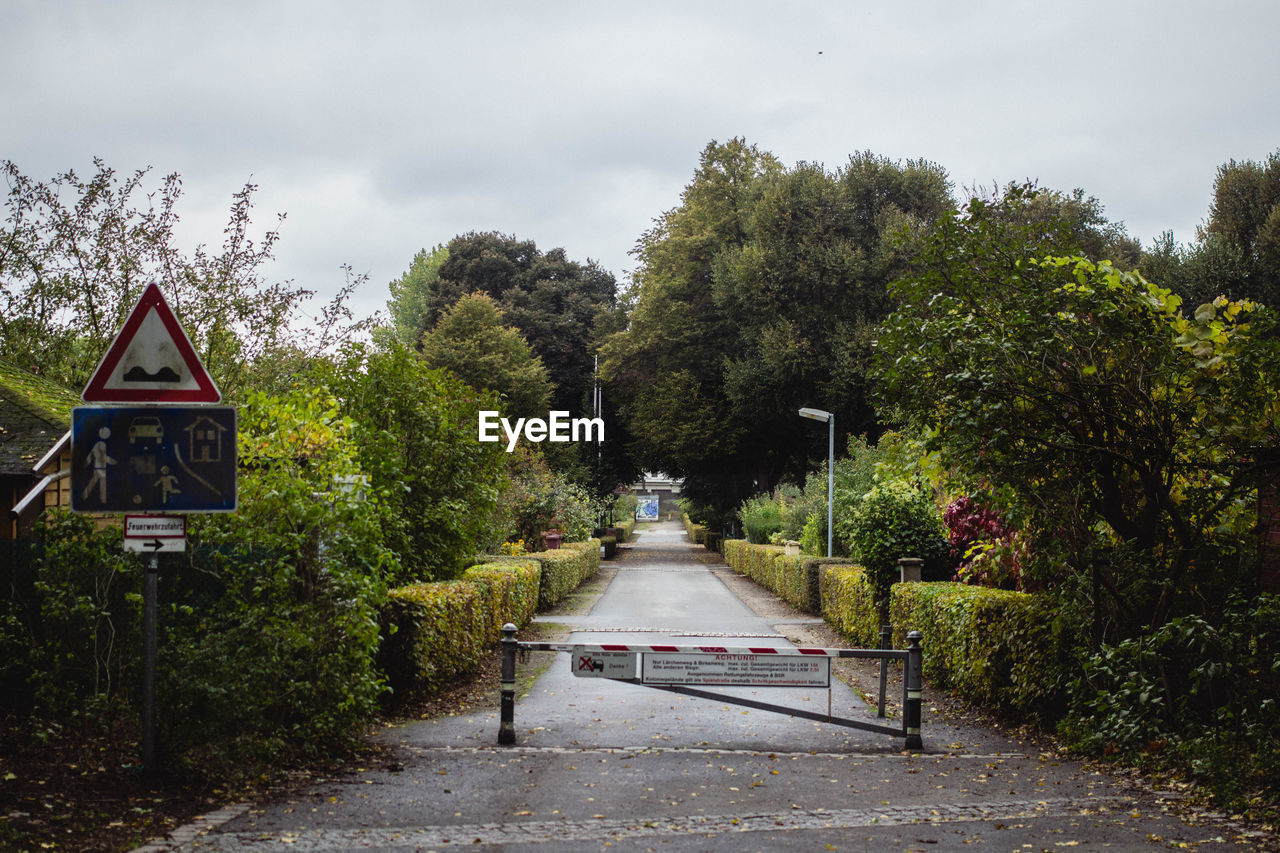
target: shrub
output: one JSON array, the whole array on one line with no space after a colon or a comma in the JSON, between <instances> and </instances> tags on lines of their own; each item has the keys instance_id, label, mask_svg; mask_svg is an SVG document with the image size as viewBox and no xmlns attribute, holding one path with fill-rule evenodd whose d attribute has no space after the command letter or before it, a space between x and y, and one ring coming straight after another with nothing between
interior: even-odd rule
<instances>
[{"instance_id":1,"label":"shrub","mask_svg":"<svg viewBox=\"0 0 1280 853\"><path fill-rule=\"evenodd\" d=\"M1071 687L1072 706L1060 729L1075 747L1094 752L1117 752L1161 763L1180 763L1214 791L1223 806L1241 809L1250 793L1266 789L1274 802L1280 771L1280 635L1280 596L1264 595L1252 601L1235 600L1216 626L1197 616L1177 617L1149 635L1105 646L1085 659L1083 676ZM1171 742L1168 754L1160 751Z\"/></svg>"},{"instance_id":2,"label":"shrub","mask_svg":"<svg viewBox=\"0 0 1280 853\"><path fill-rule=\"evenodd\" d=\"M738 510L738 517L743 526L746 537L752 543L761 544L769 542L772 535L782 529L781 513L778 501L768 494L762 494L745 500Z\"/></svg>"},{"instance_id":3,"label":"shrub","mask_svg":"<svg viewBox=\"0 0 1280 853\"><path fill-rule=\"evenodd\" d=\"M949 550L942 532L941 518L930 497L903 481L890 481L875 485L847 516L835 520L837 529L850 544L853 558L864 567L879 599L886 600L890 585L898 579L898 559L905 557L923 558L927 570L938 572L938 566L947 566L949 558Z\"/></svg>"},{"instance_id":4,"label":"shrub","mask_svg":"<svg viewBox=\"0 0 1280 853\"><path fill-rule=\"evenodd\" d=\"M878 614L875 592L865 571L858 566L828 566L820 572L820 591L821 613L825 621L856 646L871 647L878 645L881 620Z\"/></svg>"}]
</instances>

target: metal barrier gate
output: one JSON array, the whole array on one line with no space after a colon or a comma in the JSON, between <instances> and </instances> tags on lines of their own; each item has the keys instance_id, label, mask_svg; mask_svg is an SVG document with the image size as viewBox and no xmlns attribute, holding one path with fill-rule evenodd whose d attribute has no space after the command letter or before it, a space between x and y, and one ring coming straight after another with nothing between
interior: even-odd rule
<instances>
[{"instance_id":1,"label":"metal barrier gate","mask_svg":"<svg viewBox=\"0 0 1280 853\"><path fill-rule=\"evenodd\" d=\"M922 660L919 631L908 632L906 650L685 646L650 644L578 644L517 641L515 624L507 623L503 628L499 745L511 745L516 743L514 720L517 655L533 650L569 653L574 676L604 678L701 698L904 738L906 749L921 749ZM904 661L902 726L896 727L832 716L829 706L826 714L706 691L690 685L737 687L813 687L830 689L830 663L833 658L881 659L878 716L885 717L885 681L888 660Z\"/></svg>"}]
</instances>

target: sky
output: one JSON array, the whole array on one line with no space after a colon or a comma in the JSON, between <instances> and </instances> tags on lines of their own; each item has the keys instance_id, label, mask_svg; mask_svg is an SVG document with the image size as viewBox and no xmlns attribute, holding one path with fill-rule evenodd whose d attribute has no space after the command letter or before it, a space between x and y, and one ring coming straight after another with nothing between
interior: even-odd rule
<instances>
[{"instance_id":1,"label":"sky","mask_svg":"<svg viewBox=\"0 0 1280 853\"><path fill-rule=\"evenodd\" d=\"M1051 3L930 0L790 2L402 2L311 0L304 2L63 2L0 0L0 156L34 179L47 179L69 168L90 174L95 155L125 175L140 168L183 176L181 245L218 247L234 193L250 180L258 186L254 218L261 231L285 216L269 276L331 295L344 283L343 264L368 277L351 304L360 317L385 308L389 283L405 273L415 254L468 231L498 231L602 265L626 284L636 240L679 200L707 143L741 137L790 166L806 160L836 171L855 152L870 151L893 160L926 159L947 169L958 199L968 190L1030 179L1055 190L1083 189L1145 245L1165 230L1188 243L1207 216L1216 169L1229 160L1262 160L1279 148L1280 6L1275 0Z\"/></svg>"}]
</instances>

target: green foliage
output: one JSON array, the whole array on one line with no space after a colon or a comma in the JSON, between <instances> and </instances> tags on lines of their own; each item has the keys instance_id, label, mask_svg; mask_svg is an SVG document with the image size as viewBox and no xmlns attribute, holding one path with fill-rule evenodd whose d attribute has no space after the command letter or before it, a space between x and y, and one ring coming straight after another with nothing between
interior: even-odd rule
<instances>
[{"instance_id":1,"label":"green foliage","mask_svg":"<svg viewBox=\"0 0 1280 853\"><path fill-rule=\"evenodd\" d=\"M583 542L564 542L559 549L540 551L527 555L520 559L536 561L540 568L540 583L537 605L539 609L547 609L558 603L570 594L584 581L595 575L600 565L600 539L590 539Z\"/></svg>"},{"instance_id":2,"label":"green foliage","mask_svg":"<svg viewBox=\"0 0 1280 853\"><path fill-rule=\"evenodd\" d=\"M922 558L929 567L946 562L949 556L940 514L931 497L917 488L897 479L875 484L849 514L834 521L837 531L850 545L853 558L862 566L881 600L887 599L890 585L896 582L899 576L898 559L906 557Z\"/></svg>"},{"instance_id":3,"label":"green foliage","mask_svg":"<svg viewBox=\"0 0 1280 853\"><path fill-rule=\"evenodd\" d=\"M540 547L542 533L552 529L560 530L567 541L583 541L592 535L601 511L600 505L589 496L586 491L549 467L543 455L518 444L514 452L503 455L507 482L490 517L488 529L488 550L495 550L501 542L518 538L523 539L533 547Z\"/></svg>"},{"instance_id":4,"label":"green foliage","mask_svg":"<svg viewBox=\"0 0 1280 853\"><path fill-rule=\"evenodd\" d=\"M879 645L879 633L882 622L875 589L863 567L833 565L822 570L820 577L820 604L822 617L844 637L857 647L873 648Z\"/></svg>"},{"instance_id":5,"label":"green foliage","mask_svg":"<svg viewBox=\"0 0 1280 853\"><path fill-rule=\"evenodd\" d=\"M501 628L507 621L522 627L534 617L539 596L540 564L528 558L470 566L458 580L416 584L392 590L382 608L383 644L378 657L396 693L430 689L473 670L501 637Z\"/></svg>"},{"instance_id":6,"label":"green foliage","mask_svg":"<svg viewBox=\"0 0 1280 853\"><path fill-rule=\"evenodd\" d=\"M387 546L395 554L400 568L388 579L393 585L455 576L487 540L491 512L498 499L505 454L498 444L477 442L478 410L495 408L493 400L440 371L428 368L408 349L395 344L386 350L372 350L359 345L346 348L339 359L317 371L316 381L327 385L340 400L343 412L354 420L352 431Z\"/></svg>"},{"instance_id":7,"label":"green foliage","mask_svg":"<svg viewBox=\"0 0 1280 853\"><path fill-rule=\"evenodd\" d=\"M493 392L499 400L499 410L509 418L546 416L551 387L541 359L534 355L518 331L503 324L503 315L491 297L481 292L462 297L441 316L435 327L423 334L419 343L422 359L428 367L447 369L468 385L479 390Z\"/></svg>"},{"instance_id":8,"label":"green foliage","mask_svg":"<svg viewBox=\"0 0 1280 853\"><path fill-rule=\"evenodd\" d=\"M798 609L815 614L822 613L821 575L827 566L846 564L839 560L785 554L783 548L771 545L758 545L742 540L726 539L718 543L728 565L736 571L775 593Z\"/></svg>"},{"instance_id":9,"label":"green foliage","mask_svg":"<svg viewBox=\"0 0 1280 853\"><path fill-rule=\"evenodd\" d=\"M378 644L377 602L384 596L383 574L394 566L393 556L382 548L378 516L361 490L348 487L362 476L353 423L341 416L336 399L314 389L279 397L249 394L239 412L240 506L238 514L194 517L190 525L191 540L199 546L184 569L175 575L163 609L161 657L166 661L159 688L163 745L174 760L192 772L223 779L319 754L351 742L372 712L384 687L373 658Z\"/></svg>"},{"instance_id":10,"label":"green foliage","mask_svg":"<svg viewBox=\"0 0 1280 853\"><path fill-rule=\"evenodd\" d=\"M251 214L256 185L249 183L233 195L220 251L210 252L203 244L184 254L175 237L182 183L175 172L149 188L148 169L124 177L95 158L93 174L86 179L69 170L46 182L32 180L7 159L0 165L10 188L0 233L0 355L70 387L83 387L148 282L157 282L224 396L234 397L255 380L254 372L290 354L317 354L367 325L352 322L344 301L359 280L350 283L320 314L320 322L295 323L312 292L289 284L269 283L262 277L279 236L273 228L254 241Z\"/></svg>"},{"instance_id":11,"label":"green foliage","mask_svg":"<svg viewBox=\"0 0 1280 853\"><path fill-rule=\"evenodd\" d=\"M390 332L403 346L411 348L416 347L422 335L432 291L439 279L439 269L448 258L448 249L442 245L437 245L431 250L422 249L414 257L408 270L400 278L388 283L391 297L386 304L390 322Z\"/></svg>"},{"instance_id":12,"label":"green foliage","mask_svg":"<svg viewBox=\"0 0 1280 853\"><path fill-rule=\"evenodd\" d=\"M15 676L25 678L35 716L48 720L80 717L89 728L109 725L109 718L130 701L140 675L142 566L136 556L120 552L118 529L98 529L89 518L54 509L42 514L34 531L42 546L32 549L30 588L14 587L8 599L2 631L8 653L1 668L7 682Z\"/></svg>"},{"instance_id":13,"label":"green foliage","mask_svg":"<svg viewBox=\"0 0 1280 853\"><path fill-rule=\"evenodd\" d=\"M1006 712L1041 713L1052 717L1059 714L1067 692L1070 652L1077 637L1069 622L1059 619L1051 602L1042 596L949 583L895 584L891 596L890 617L895 633L895 647L900 647L908 630L919 630L922 636L924 675L931 683L952 688L958 694Z\"/></svg>"},{"instance_id":14,"label":"green foliage","mask_svg":"<svg viewBox=\"0 0 1280 853\"><path fill-rule=\"evenodd\" d=\"M1072 687L1073 703L1061 730L1080 750L1146 756L1156 763L1178 761L1215 792L1223 807L1238 810L1257 789L1268 788L1273 799L1278 795L1275 782L1280 766L1280 610L1280 597L1265 595L1248 603L1237 598L1216 626L1197 616L1178 616L1148 635L1105 646L1085 659L1083 675ZM1171 742L1170 755L1161 754Z\"/></svg>"},{"instance_id":15,"label":"green foliage","mask_svg":"<svg viewBox=\"0 0 1280 853\"><path fill-rule=\"evenodd\" d=\"M809 459L825 456L826 436L794 416L799 406L820 405L836 413L836 424L849 432L876 431L875 418L864 396L872 327L887 313L886 285L904 263L905 250L897 238L947 209L949 187L943 170L924 162L895 163L864 152L833 173L807 162L786 170L773 157L739 139L707 145L679 206L665 214L639 242L634 309L628 329L610 336L602 348L602 371L620 393L640 463L684 478L684 493L714 510L709 522L719 525L752 493L804 477Z\"/></svg>"},{"instance_id":16,"label":"green foliage","mask_svg":"<svg viewBox=\"0 0 1280 853\"><path fill-rule=\"evenodd\" d=\"M760 494L744 501L739 508L738 517L742 524L748 541L757 544L767 543L771 541L771 536L782 530L782 523L780 502L769 494Z\"/></svg>"},{"instance_id":17,"label":"green foliage","mask_svg":"<svg viewBox=\"0 0 1280 853\"><path fill-rule=\"evenodd\" d=\"M1275 413L1280 357L1274 334L1276 318L1259 306L1221 301L1200 306L1192 317L1183 317L1179 298L1132 273L1076 257L1036 258L1042 248L1069 240L1051 228L1010 227L1006 211L1025 203L1024 195L1011 193L991 206L974 199L965 215L944 220L924 248L919 273L897 285L900 308L880 331L880 399L921 427L933 430L943 463L973 488L991 488L999 497L1011 523L1033 535L1031 579L1053 586L1097 566L1114 612L1114 629L1123 635L1144 624L1158 626L1177 610L1179 594L1195 587L1200 597L1220 600L1229 581L1219 569L1224 550L1240 549L1253 511L1252 493L1264 467L1252 451L1280 441ZM1128 564L1092 561L1093 550L1123 544L1146 557ZM1150 587L1139 591L1133 568L1155 567Z\"/></svg>"},{"instance_id":18,"label":"green foliage","mask_svg":"<svg viewBox=\"0 0 1280 853\"><path fill-rule=\"evenodd\" d=\"M826 555L825 517L815 513L810 513L803 527L799 540L802 553L809 555L822 556Z\"/></svg>"}]
</instances>

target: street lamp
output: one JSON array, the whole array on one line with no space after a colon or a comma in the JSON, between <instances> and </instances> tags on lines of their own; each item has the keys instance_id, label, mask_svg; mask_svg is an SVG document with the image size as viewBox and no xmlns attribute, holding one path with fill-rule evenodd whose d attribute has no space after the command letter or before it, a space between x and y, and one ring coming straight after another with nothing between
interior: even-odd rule
<instances>
[{"instance_id":1,"label":"street lamp","mask_svg":"<svg viewBox=\"0 0 1280 853\"><path fill-rule=\"evenodd\" d=\"M833 525L832 516L834 485L834 414L823 410L807 407L799 408L799 417L828 423L829 429L828 487L827 506L827 558L833 557L832 546Z\"/></svg>"}]
</instances>

